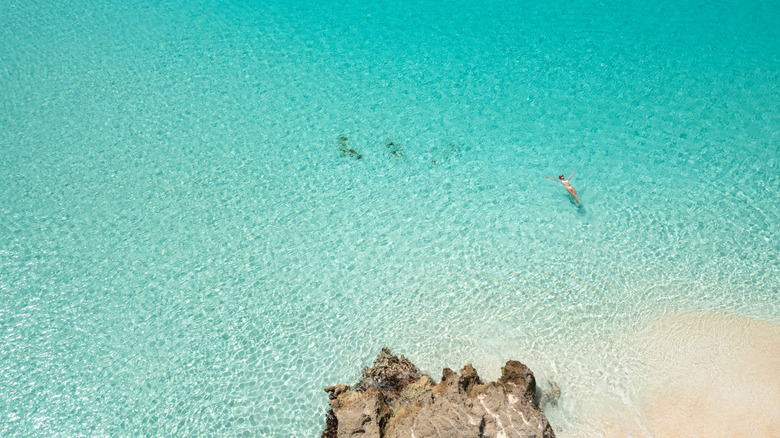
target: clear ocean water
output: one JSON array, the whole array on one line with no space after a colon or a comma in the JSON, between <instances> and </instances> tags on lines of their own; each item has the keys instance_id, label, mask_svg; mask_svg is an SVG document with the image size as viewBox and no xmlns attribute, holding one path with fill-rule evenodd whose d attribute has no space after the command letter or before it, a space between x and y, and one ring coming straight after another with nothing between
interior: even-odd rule
<instances>
[{"instance_id":1,"label":"clear ocean water","mask_svg":"<svg viewBox=\"0 0 780 438\"><path fill-rule=\"evenodd\" d=\"M716 315L762 321L775 331L780 323L780 43L780 7L774 1L559 1L319 1L247 0L155 2L10 0L0 3L0 357L0 436L221 436L316 437L324 427L325 385L354 382L383 346L405 355L434 377L472 362L483 377L496 378L505 360L518 359L532 367L542 388L550 378L562 388L561 401L545 410L562 437L609 435L609 421L593 422L596 412L623 412L643 426L642 400L648 361L637 333L676 315ZM561 185L543 178L571 172L584 207L576 208Z\"/></svg>"}]
</instances>

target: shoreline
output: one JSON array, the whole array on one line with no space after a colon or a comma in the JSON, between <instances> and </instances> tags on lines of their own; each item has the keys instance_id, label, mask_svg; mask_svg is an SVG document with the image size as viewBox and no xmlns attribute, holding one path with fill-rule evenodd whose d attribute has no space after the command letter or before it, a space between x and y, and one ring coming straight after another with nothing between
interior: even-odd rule
<instances>
[{"instance_id":1,"label":"shoreline","mask_svg":"<svg viewBox=\"0 0 780 438\"><path fill-rule=\"evenodd\" d=\"M727 437L780 437L780 366L780 325L748 317L725 313L684 313L664 316L649 323L632 335L633 344L626 346L635 350L641 373L635 376L637 398L635 406L619 406L608 415L594 416L590 429L600 430L605 437L652 437L657 438L686 436ZM562 437L585 436L572 430L572 434L562 433Z\"/></svg>"}]
</instances>

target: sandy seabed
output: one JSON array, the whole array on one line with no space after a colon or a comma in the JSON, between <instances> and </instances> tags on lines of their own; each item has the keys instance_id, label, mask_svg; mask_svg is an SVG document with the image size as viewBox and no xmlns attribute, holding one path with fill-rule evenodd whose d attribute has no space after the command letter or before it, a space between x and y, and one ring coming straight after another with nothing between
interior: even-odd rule
<instances>
[{"instance_id":1,"label":"sandy seabed","mask_svg":"<svg viewBox=\"0 0 780 438\"><path fill-rule=\"evenodd\" d=\"M604 421L605 436L614 437L730 437L780 437L780 325L749 318L725 314L686 314L665 317L655 321L637 334L637 351L646 379L640 383L640 398L638 409L631 418L609 418Z\"/></svg>"}]
</instances>

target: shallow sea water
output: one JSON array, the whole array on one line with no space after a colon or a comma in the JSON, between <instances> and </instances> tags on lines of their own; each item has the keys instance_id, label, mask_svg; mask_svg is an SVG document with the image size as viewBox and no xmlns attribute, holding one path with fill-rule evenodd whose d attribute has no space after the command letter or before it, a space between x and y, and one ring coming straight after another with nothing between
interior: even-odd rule
<instances>
[{"instance_id":1,"label":"shallow sea water","mask_svg":"<svg viewBox=\"0 0 780 438\"><path fill-rule=\"evenodd\" d=\"M672 366L674 386L687 381L686 394L707 393L711 381L692 376L722 372L712 359L726 350L760 355L751 384L773 374L780 352L775 341L780 317L780 199L776 192L780 178L780 10L773 2L420 2L142 2L80 1L65 5L51 1L2 2L0 14L0 200L0 436L318 436L324 427L325 385L355 382L384 345L434 375L472 363L484 378L496 378L504 361L517 358L530 366L542 387L552 378L563 391L559 404L545 411L562 436L660 436L670 428L652 419L657 410L654 365ZM561 186L543 178L571 172L584 206L577 209ZM776 413L761 420L777 427Z\"/></svg>"}]
</instances>

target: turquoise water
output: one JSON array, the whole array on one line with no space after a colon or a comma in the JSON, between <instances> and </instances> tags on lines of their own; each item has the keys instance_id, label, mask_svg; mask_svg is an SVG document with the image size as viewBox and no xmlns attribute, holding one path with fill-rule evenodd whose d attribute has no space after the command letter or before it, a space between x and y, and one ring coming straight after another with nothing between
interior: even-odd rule
<instances>
[{"instance_id":1,"label":"turquoise water","mask_svg":"<svg viewBox=\"0 0 780 438\"><path fill-rule=\"evenodd\" d=\"M587 415L616 401L628 412L635 408L640 366L625 343L627 334L664 315L689 312L726 312L780 324L780 198L776 192L780 179L780 10L774 2L478 2L232 1L210 2L8 1L0 5L0 258L0 436L317 436L324 427L325 385L354 382L383 346L405 355L432 375L471 363L488 379L510 358L528 363L541 383L552 377L562 388L563 399L547 413L564 436L593 436ZM585 206L576 208L560 185L543 178L569 172Z\"/></svg>"}]
</instances>

